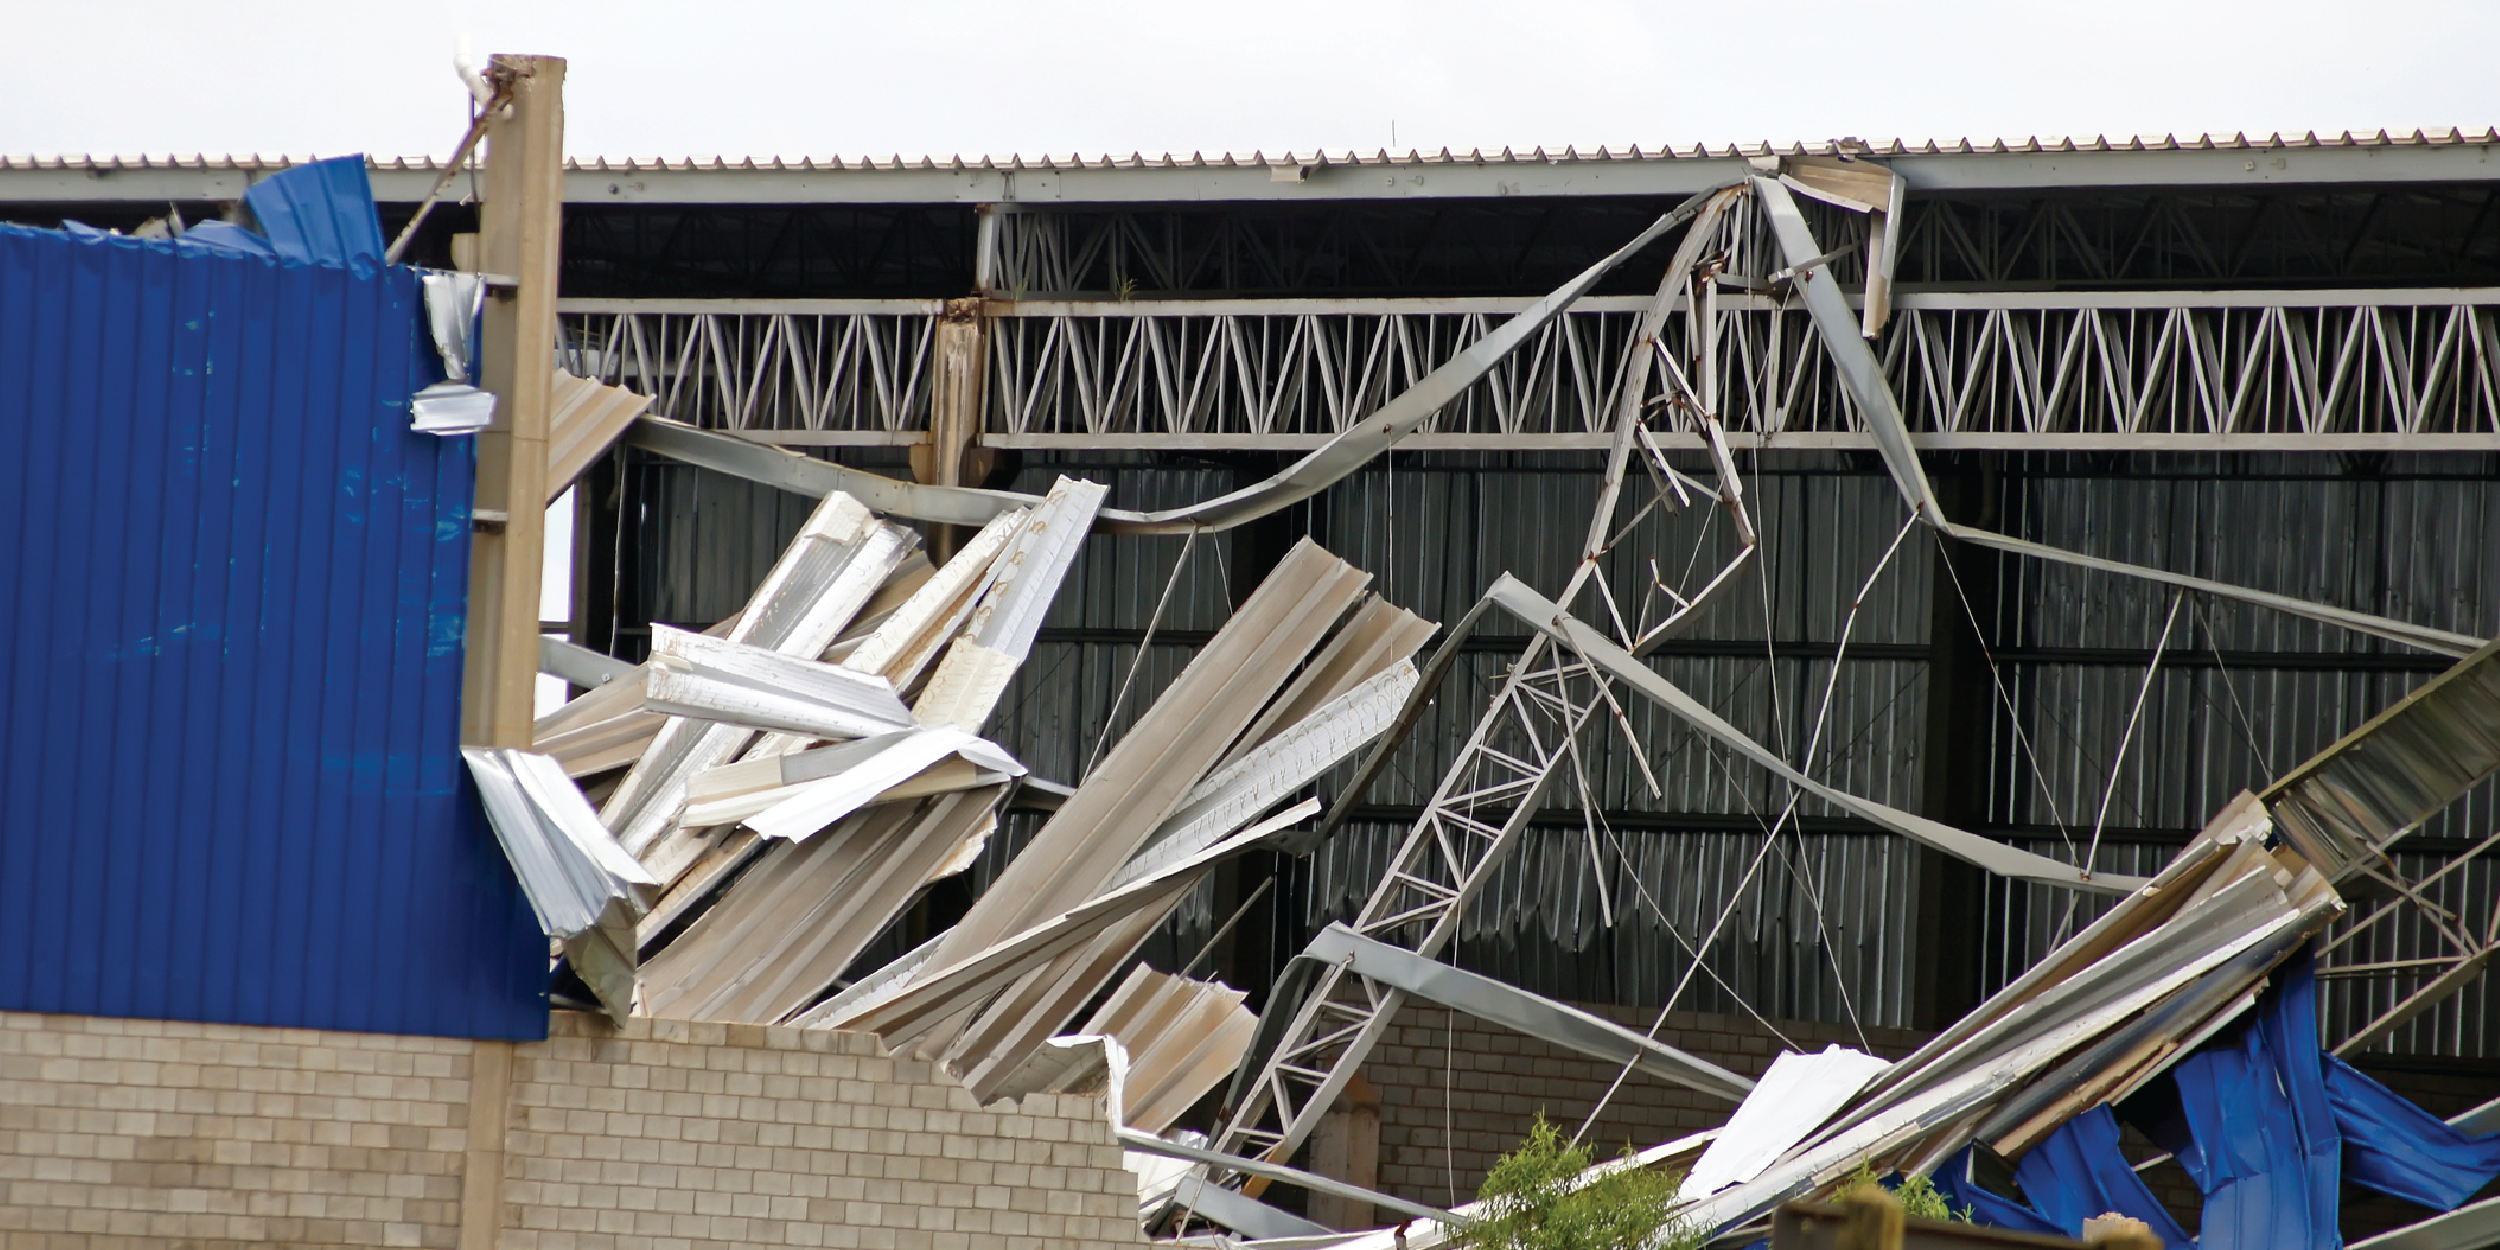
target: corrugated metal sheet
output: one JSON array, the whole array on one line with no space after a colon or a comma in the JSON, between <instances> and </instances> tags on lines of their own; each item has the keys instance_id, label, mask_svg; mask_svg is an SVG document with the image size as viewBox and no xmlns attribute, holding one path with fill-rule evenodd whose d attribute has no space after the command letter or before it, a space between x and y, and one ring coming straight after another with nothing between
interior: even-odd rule
<instances>
[{"instance_id":1,"label":"corrugated metal sheet","mask_svg":"<svg viewBox=\"0 0 2500 1250\"><path fill-rule=\"evenodd\" d=\"M2004 461L2003 523L2043 542L2326 599L2469 633L2500 633L2500 546L2482 540L2500 514L2500 484L2484 461L2241 457L2039 457ZM1590 735L1589 785L1682 933L1705 932L1721 908L1738 909L1708 969L1768 1014L1910 1023L1916 855L1883 835L1830 831L1822 804L1800 804L1810 833L1786 838L1742 897L1733 888L1785 793L1655 707L1626 706L1660 792L1614 733ZM2111 798L2102 869L2147 876L2240 788L2258 789L2428 678L2374 640L2224 603L2184 608ZM2060 859L2081 853L2144 674L2140 657L2161 633L2169 592L2140 582L2006 558L1996 599L1973 605L2004 643L1989 809L1994 826L2042 833L2017 844ZM1850 602L1903 519L1890 482L1836 455L1786 454L1747 476L1748 500L1763 537L1760 571L1652 663L1748 734L1795 754L1810 731ZM1596 489L1593 456L1439 454L1394 456L1336 486L1293 522L1376 577L1381 593L1431 619L1453 621L1505 569L1551 593L1566 575ZM1591 872L1586 834L1564 824L1537 828L1467 921L1458 960L1553 997L1654 1004L1688 966L1673 936L1643 913L1630 871ZM1004 708L995 736L1044 776L1069 780L1091 750L1182 544L1178 538L1093 541ZM1925 649L1940 590L1934 540L1915 532L1862 601L1814 768L1857 793L1919 811L1930 717ZM1523 639L1512 623L1491 618L1367 799L1390 808L1423 804ZM1351 825L1288 875L1265 904L1280 963L1316 925L1351 914L1406 828L1386 816ZM1707 576L1734 551L1724 518L1699 509L1645 517L1606 559L1619 592L1646 585L1655 558L1666 581ZM1990 986L2038 959L2067 917L2061 891L1995 883L1985 907ZM1163 631L1209 630L1224 620L1240 534L1202 537L1164 613ZM1087 461L1120 506L1168 506L1230 490L1235 470L1119 463ZM2396 1046L2489 1047L2481 998L2465 997L2397 1037ZM2431 821L2430 838L2477 838L2500 826L2500 787L2486 784ZM1188 661L1187 639L1164 636L1149 649L1114 734ZM1223 918L1202 890L1152 948L1157 958L1188 959ZM1737 994L1700 974L1684 1005L1738 1011ZM2215 664L2213 651L2297 653L2285 665ZM1567 822L1580 797L1566 784L1551 815ZM1017 485L1033 491L1054 471L1035 467ZM2036 774L2008 724L2039 753Z\"/></svg>"},{"instance_id":2,"label":"corrugated metal sheet","mask_svg":"<svg viewBox=\"0 0 2500 1250\"><path fill-rule=\"evenodd\" d=\"M296 167L282 176L261 180L246 192L245 199L263 234L280 257L304 263L347 267L361 274L377 271L383 263L384 246L363 160L347 156Z\"/></svg>"},{"instance_id":3,"label":"corrugated metal sheet","mask_svg":"<svg viewBox=\"0 0 2500 1250\"><path fill-rule=\"evenodd\" d=\"M2377 910L2367 902L2330 928L2326 940L2343 942L2320 967L2322 1035L2331 1040L2350 1036L2419 985L2436 967L2410 979L2336 977L2334 967L2454 956L2455 950L2417 910L2400 910L2351 935L2357 924ZM2001 881L1988 884L1990 948L1983 954L1983 978L1987 989L2000 987L2045 956L2056 944L2096 919L2114 900L2072 894L2043 886ZM2487 1058L2500 1052L2500 984L2485 976L2394 1033L2372 1052L2430 1057ZM2398 868L2417 882L2452 868L2423 893L2432 902L2449 911L2467 932L2486 932L2500 896L2500 862L2484 856L2462 864L2443 854L2398 854ZM2175 848L2165 845L2104 843L2093 861L2100 871L2145 875L2156 872ZM2054 838L2017 840L2013 845L2071 863L2078 859L2088 839L2079 833L2072 842Z\"/></svg>"},{"instance_id":4,"label":"corrugated metal sheet","mask_svg":"<svg viewBox=\"0 0 2500 1250\"><path fill-rule=\"evenodd\" d=\"M484 821L456 749L473 449L409 432L408 395L440 374L423 342L415 277L200 254L160 245L0 227L0 552L0 944L0 1007L27 1010L476 1037L543 1037L548 947Z\"/></svg>"},{"instance_id":5,"label":"corrugated metal sheet","mask_svg":"<svg viewBox=\"0 0 2500 1250\"><path fill-rule=\"evenodd\" d=\"M2265 151L2355 147L2408 147L2500 144L2500 129L2467 130L2452 127L2424 130L2273 133L1970 137L1909 140L1706 143L1577 150L1424 151L1231 153L1054 155L782 158L568 159L567 170L584 172L797 170L1013 169L1022 170L1256 167L1268 164L1398 165L1617 162L1789 155L2025 154L2134 151ZM157 157L140 156L0 157L0 169L126 170L151 168L265 170L286 167L291 159L202 155ZM441 167L433 157L373 159L374 169L432 171Z\"/></svg>"}]
</instances>

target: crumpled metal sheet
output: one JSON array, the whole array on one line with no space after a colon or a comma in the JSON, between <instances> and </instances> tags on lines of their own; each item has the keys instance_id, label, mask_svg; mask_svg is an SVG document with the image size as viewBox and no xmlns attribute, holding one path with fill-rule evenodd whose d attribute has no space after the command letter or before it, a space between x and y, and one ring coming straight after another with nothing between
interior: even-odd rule
<instances>
[{"instance_id":1,"label":"crumpled metal sheet","mask_svg":"<svg viewBox=\"0 0 2500 1250\"><path fill-rule=\"evenodd\" d=\"M2261 795L2279 827L2304 855L2338 877L2354 872L2375 849L2430 816L2500 767L2500 640L2493 641L2346 736Z\"/></svg>"}]
</instances>

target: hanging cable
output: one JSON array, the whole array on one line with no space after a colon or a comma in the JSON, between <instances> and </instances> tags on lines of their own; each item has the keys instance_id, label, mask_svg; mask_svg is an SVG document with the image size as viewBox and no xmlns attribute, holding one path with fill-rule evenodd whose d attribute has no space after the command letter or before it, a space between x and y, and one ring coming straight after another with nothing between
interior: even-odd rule
<instances>
[{"instance_id":1,"label":"hanging cable","mask_svg":"<svg viewBox=\"0 0 2500 1250\"><path fill-rule=\"evenodd\" d=\"M2139 693L2127 722L2111 765L2110 777L2097 813L2089 846L2081 867L2087 874L2091 871L2125 758L2154 680L2159 671L2162 656L2184 596L2184 590L2175 593L2161 634L2140 686Z\"/></svg>"},{"instance_id":2,"label":"hanging cable","mask_svg":"<svg viewBox=\"0 0 2500 1250\"><path fill-rule=\"evenodd\" d=\"M2006 688L1997 664L1966 591L1960 582L1942 534L1935 534L1939 562L1944 568L1971 627L1991 676L1992 686L2033 777L2048 805L2049 813L2069 854L2074 851L2070 832L2066 826L2054 792L2040 769L2038 752L2023 729L2021 719Z\"/></svg>"},{"instance_id":3,"label":"hanging cable","mask_svg":"<svg viewBox=\"0 0 2500 1250\"><path fill-rule=\"evenodd\" d=\"M2263 771L2269 786L2278 778L2270 753L2259 744L2253 725L2238 696L2235 682L2218 646L2217 633L2207 613L2207 605L2200 600L2196 605L2197 621L2204 627L2209 648L2229 694L2237 725L2246 743Z\"/></svg>"},{"instance_id":4,"label":"hanging cable","mask_svg":"<svg viewBox=\"0 0 2500 1250\"><path fill-rule=\"evenodd\" d=\"M1856 618L1864 600L1909 533L1917 524L1917 517L1913 514L1898 532L1863 583L1845 620L1825 690L1807 745L1804 766L1810 769L1828 719L1828 715L1836 687L1837 677ZM1648 1035L1653 1040L1690 982L1693 969L1702 965L1704 955L1715 943L1735 905L1734 897L1739 897L1758 873L1763 860L1777 843L1780 831L1790 821L1802 796L1792 786L1790 795L1778 818L1766 827L1764 842L1756 854L1728 907L1723 911L1694 957L1693 967L1689 967L1661 1009ZM1633 1063L1626 1062L1584 1120L1573 1140L1578 1141L1595 1121L1633 1069ZM1826 938L1821 942L1833 966L1836 982L1840 984L1845 1010L1863 1045L1866 1040L1846 987L1846 977ZM1815 909L1819 936L1821 932L1820 898L1809 888L1809 903ZM1766 591L1765 612L1766 635L1769 631L1770 618ZM1775 703L1777 686L1774 680L1773 687ZM1721 760L1721 768L1725 772L1725 764Z\"/></svg>"},{"instance_id":5,"label":"hanging cable","mask_svg":"<svg viewBox=\"0 0 2500 1250\"><path fill-rule=\"evenodd\" d=\"M1105 722L1085 766L1078 779L1080 783L1089 776L1100 759L1122 708L1151 645L1154 635L1200 531L1194 528L1188 533L1146 628L1114 702L1106 713Z\"/></svg>"}]
</instances>

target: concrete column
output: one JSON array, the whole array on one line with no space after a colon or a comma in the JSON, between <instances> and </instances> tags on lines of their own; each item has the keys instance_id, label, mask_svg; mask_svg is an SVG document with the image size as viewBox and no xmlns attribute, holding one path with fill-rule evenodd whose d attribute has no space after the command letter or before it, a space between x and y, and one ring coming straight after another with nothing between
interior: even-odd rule
<instances>
[{"instance_id":1,"label":"concrete column","mask_svg":"<svg viewBox=\"0 0 2500 1250\"><path fill-rule=\"evenodd\" d=\"M986 321L981 298L949 300L936 331L929 440L910 449L914 478L926 485L978 485L988 474L978 446L982 423L986 356ZM933 562L943 564L963 539L956 526L932 526L928 551Z\"/></svg>"},{"instance_id":2,"label":"concrete column","mask_svg":"<svg viewBox=\"0 0 2500 1250\"><path fill-rule=\"evenodd\" d=\"M1322 1120L1311 1138L1311 1172L1378 1191L1381 1101L1376 1089L1357 1071L1333 1109ZM1356 1230L1377 1227L1375 1208L1368 1202L1315 1193L1309 1197L1308 1215L1313 1221L1337 1230Z\"/></svg>"},{"instance_id":3,"label":"concrete column","mask_svg":"<svg viewBox=\"0 0 2500 1250\"><path fill-rule=\"evenodd\" d=\"M462 742L527 748L531 743L538 642L549 411L554 355L562 203L563 59L539 56L496 56L489 77L510 87L510 102L489 118L480 220L479 269L494 276L481 320L479 382L497 397L493 424L479 435L463 685Z\"/></svg>"}]
</instances>

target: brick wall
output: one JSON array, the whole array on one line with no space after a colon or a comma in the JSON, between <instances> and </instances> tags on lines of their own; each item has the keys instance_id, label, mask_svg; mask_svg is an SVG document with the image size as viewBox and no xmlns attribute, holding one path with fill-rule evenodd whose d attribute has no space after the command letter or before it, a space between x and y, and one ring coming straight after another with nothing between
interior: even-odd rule
<instances>
[{"instance_id":1,"label":"brick wall","mask_svg":"<svg viewBox=\"0 0 2500 1250\"><path fill-rule=\"evenodd\" d=\"M1384 1192L1439 1205L1472 1198L1495 1159L1518 1144L1540 1111L1567 1131L1575 1130L1614 1078L1620 1066L1554 1047L1510 1030L1427 1004L1408 1004L1363 1071L1380 1096L1379 1181ZM1589 1134L1603 1153L1658 1144L1723 1123L1734 1105L1637 1072L1626 1078ZM1682 1012L1671 1014L1659 1040L1746 1077L1758 1077L1785 1044L1749 1017ZM1776 1020L1778 1031L1800 1047L1818 1051L1828 1044L1864 1048L1849 1026ZM1888 1059L1906 1056L1928 1035L1901 1029L1870 1029L1865 1044ZM1580 1004L1583 1009L1645 1034L1656 1019L1655 1010Z\"/></svg>"},{"instance_id":2,"label":"brick wall","mask_svg":"<svg viewBox=\"0 0 2500 1250\"><path fill-rule=\"evenodd\" d=\"M255 1243L442 1246L444 1231L457 1227L472 1044L461 1041L0 1013L0 1233L11 1247Z\"/></svg>"},{"instance_id":3,"label":"brick wall","mask_svg":"<svg viewBox=\"0 0 2500 1250\"><path fill-rule=\"evenodd\" d=\"M1409 1004L1363 1071L1380 1098L1379 1188L1418 1201L1442 1204L1472 1199L1495 1158L1518 1144L1539 1111L1567 1130L1575 1129L1618 1070L1616 1065L1587 1058L1464 1015L1452 1013L1431 1005ZM1658 1144L1723 1123L1732 1106L1637 1072L1627 1078L1591 1131L1603 1152ZM1758 1078L1784 1044L1750 1017L1678 1012L1659 1033L1661 1041L1746 1076ZM2412 1064L2364 1059L2360 1067L2395 1091L2443 1119L2500 1095L2500 1075L2472 1064ZM2346 1238L2354 1240L2422 1219L2428 1212L2350 1185L2344 1191L2343 1221ZM2159 1199L2191 1234L2197 1229L2201 1197L2180 1167L2166 1161L2143 1173ZM1829 1043L1864 1049L1847 1025L1781 1020L1772 1023L1801 1048L1819 1050ZM1901 1059L1929 1036L1909 1029L1869 1029L1866 1044L1885 1058ZM1654 1010L1581 1004L1582 1009L1645 1033L1655 1019ZM2149 1159L2157 1149L2130 1128L2123 1138L2130 1159ZM2482 1196L2500 1193L2499 1181Z\"/></svg>"},{"instance_id":4,"label":"brick wall","mask_svg":"<svg viewBox=\"0 0 2500 1250\"><path fill-rule=\"evenodd\" d=\"M1138 1245L1133 1178L1121 1166L1098 1101L1048 1095L986 1108L928 1063L889 1056L868 1036L641 1020L618 1032L596 1018L558 1013L547 1042L513 1048L503 1143L499 1245L516 1250L739 1244L942 1250L947 1247L1096 1247ZM0 1245L26 1248L287 1245L457 1246L477 1048L440 1039L0 1013Z\"/></svg>"}]
</instances>

